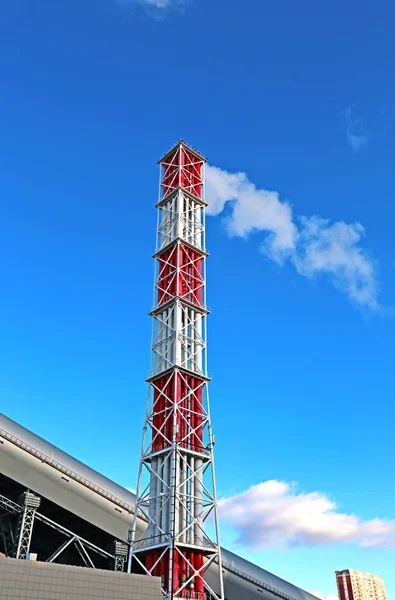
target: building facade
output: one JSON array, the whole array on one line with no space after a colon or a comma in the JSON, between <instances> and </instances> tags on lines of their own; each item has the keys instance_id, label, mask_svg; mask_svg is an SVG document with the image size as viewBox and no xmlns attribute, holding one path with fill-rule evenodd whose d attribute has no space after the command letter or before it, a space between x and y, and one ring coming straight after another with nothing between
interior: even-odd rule
<instances>
[{"instance_id":1,"label":"building facade","mask_svg":"<svg viewBox=\"0 0 395 600\"><path fill-rule=\"evenodd\" d=\"M379 576L372 574L349 569L340 571L336 571L336 576L339 600L387 600L385 589L384 582Z\"/></svg>"}]
</instances>

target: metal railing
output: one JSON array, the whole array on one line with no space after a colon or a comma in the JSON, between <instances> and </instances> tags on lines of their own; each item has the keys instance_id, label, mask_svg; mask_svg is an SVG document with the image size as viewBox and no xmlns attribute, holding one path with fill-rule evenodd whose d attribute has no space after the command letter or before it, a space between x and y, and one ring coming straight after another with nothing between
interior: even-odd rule
<instances>
[{"instance_id":1,"label":"metal railing","mask_svg":"<svg viewBox=\"0 0 395 600\"><path fill-rule=\"evenodd\" d=\"M222 561L222 566L229 571L254 584L263 589L264 589L285 600L296 600L296 598L262 581L234 567L228 563Z\"/></svg>"},{"instance_id":2,"label":"metal railing","mask_svg":"<svg viewBox=\"0 0 395 600\"><path fill-rule=\"evenodd\" d=\"M15 436L0 428L0 436L42 461L43 463L47 464L81 484L122 508L131 514L134 514L134 507L115 496L72 470L66 467L54 459L30 445L24 442Z\"/></svg>"},{"instance_id":3,"label":"metal railing","mask_svg":"<svg viewBox=\"0 0 395 600\"><path fill-rule=\"evenodd\" d=\"M190 443L191 442L180 441L176 441L175 443L177 447L183 449L191 451L199 455L203 454L209 456L211 451L211 445L204 446ZM146 452L146 456L158 453L164 450L171 450L173 445L172 442L162 443L156 443L154 438L154 440L150 446L152 446L151 450ZM158 431L155 435L155 438L161 435L164 436L163 432Z\"/></svg>"},{"instance_id":4,"label":"metal railing","mask_svg":"<svg viewBox=\"0 0 395 600\"><path fill-rule=\"evenodd\" d=\"M133 549L137 551L153 546L168 545L169 541L172 536L169 534L164 533L154 536L146 537L138 539L133 542ZM215 547L212 541L208 538L201 539L199 538L194 538L193 541L181 542L177 539L177 541L180 545L184 545L186 547L191 546L197 546L212 551Z\"/></svg>"},{"instance_id":5,"label":"metal railing","mask_svg":"<svg viewBox=\"0 0 395 600\"><path fill-rule=\"evenodd\" d=\"M202 592L196 592L188 590L182 590L177 596L177 598L191 600L210 600L211 596L206 593Z\"/></svg>"}]
</instances>

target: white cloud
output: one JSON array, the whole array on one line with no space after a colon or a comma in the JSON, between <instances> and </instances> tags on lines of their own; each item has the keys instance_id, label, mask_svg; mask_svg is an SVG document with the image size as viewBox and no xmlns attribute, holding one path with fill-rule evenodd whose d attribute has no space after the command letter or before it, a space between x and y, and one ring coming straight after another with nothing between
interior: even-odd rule
<instances>
[{"instance_id":1,"label":"white cloud","mask_svg":"<svg viewBox=\"0 0 395 600\"><path fill-rule=\"evenodd\" d=\"M301 230L298 250L293 257L294 264L299 273L308 277L324 272L330 276L335 286L345 292L354 303L377 310L378 306L377 298L378 290L374 266L371 259L364 252L359 244L366 232L360 223L347 224L343 222L332 223L328 220L317 217L301 219Z\"/></svg>"},{"instance_id":2,"label":"white cloud","mask_svg":"<svg viewBox=\"0 0 395 600\"><path fill-rule=\"evenodd\" d=\"M328 596L324 597L324 595L317 591L314 591L310 593L315 596L321 600L338 600L338 596L336 594L332 593L331 592Z\"/></svg>"},{"instance_id":3,"label":"white cloud","mask_svg":"<svg viewBox=\"0 0 395 600\"><path fill-rule=\"evenodd\" d=\"M226 215L224 221L227 233L231 236L247 237L250 233L262 231L266 234L260 246L260 250L264 255L282 265L287 258L295 267L299 274L309 278L322 274L329 278L334 285L345 293L358 306L375 310L379 308L377 299L378 288L374 264L360 244L365 232L361 224L357 223L332 222L319 216L294 218L291 206L280 199L278 192L259 189L250 181L245 173L230 173L219 168L208 165L206 169L206 195L208 203L208 214L215 216L224 211Z\"/></svg>"},{"instance_id":4,"label":"white cloud","mask_svg":"<svg viewBox=\"0 0 395 600\"><path fill-rule=\"evenodd\" d=\"M369 137L367 132L363 124L361 119L353 116L354 105L349 105L342 113L346 122L346 134L347 140L352 149L356 152L358 152L364 148L369 142Z\"/></svg>"},{"instance_id":5,"label":"white cloud","mask_svg":"<svg viewBox=\"0 0 395 600\"><path fill-rule=\"evenodd\" d=\"M215 216L224 209L226 202L231 202L231 213L226 220L226 227L229 235L244 237L254 231L266 231L269 235L265 243L266 251L276 262L282 262L285 257L294 251L296 239L297 230L292 220L292 209L287 203L281 202L277 192L258 189L248 179L245 173L230 173L216 167L208 166L206 172L206 194L209 202L208 213Z\"/></svg>"},{"instance_id":6,"label":"white cloud","mask_svg":"<svg viewBox=\"0 0 395 600\"><path fill-rule=\"evenodd\" d=\"M235 544L248 548L258 550L273 548L287 549L299 546L326 546L338 544L354 543L366 548L395 547L395 520L374 519L365 521L354 515L340 512L335 502L321 492L306 493L297 491L296 485L274 480L270 480L253 486L246 491L219 501L219 511L221 522L234 534Z\"/></svg>"}]
</instances>

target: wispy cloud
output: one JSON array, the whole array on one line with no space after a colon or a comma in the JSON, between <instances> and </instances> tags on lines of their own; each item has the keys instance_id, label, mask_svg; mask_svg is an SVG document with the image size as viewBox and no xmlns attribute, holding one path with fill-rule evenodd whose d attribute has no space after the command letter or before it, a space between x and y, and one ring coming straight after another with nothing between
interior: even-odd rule
<instances>
[{"instance_id":1,"label":"wispy cloud","mask_svg":"<svg viewBox=\"0 0 395 600\"><path fill-rule=\"evenodd\" d=\"M271 480L252 486L247 491L219 501L219 512L221 521L234 535L234 545L256 550L273 549L288 549L300 546L326 546L353 543L366 548L395 547L395 520L385 520L381 519L363 520L354 515L340 512L335 502L323 493L317 491L309 493L298 492L296 484L291 484L275 480Z\"/></svg>"},{"instance_id":2,"label":"wispy cloud","mask_svg":"<svg viewBox=\"0 0 395 600\"><path fill-rule=\"evenodd\" d=\"M115 0L122 6L130 6L135 5L144 7L150 10L156 11L155 14L160 14L164 12L169 9L176 8L180 9L186 6L189 2L189 0Z\"/></svg>"},{"instance_id":3,"label":"wispy cloud","mask_svg":"<svg viewBox=\"0 0 395 600\"><path fill-rule=\"evenodd\" d=\"M378 285L373 261L362 247L361 242L365 235L364 227L359 223L332 222L319 216L305 217L294 216L292 208L288 203L281 200L277 192L259 189L250 181L245 173L230 173L219 168L208 165L206 172L206 195L208 203L208 214L215 216L225 211L224 223L228 235L245 237L254 232L262 232L266 235L260 244L260 252L270 259L281 265L288 261L293 264L299 274L309 278L321 275L326 276L334 286L344 292L353 303L362 308L378 310Z\"/></svg>"},{"instance_id":4,"label":"wispy cloud","mask_svg":"<svg viewBox=\"0 0 395 600\"><path fill-rule=\"evenodd\" d=\"M365 128L361 118L354 116L354 105L352 104L345 109L342 114L345 119L346 125L346 134L347 140L351 148L356 152L361 151L364 147L368 145L369 141L368 133Z\"/></svg>"}]
</instances>

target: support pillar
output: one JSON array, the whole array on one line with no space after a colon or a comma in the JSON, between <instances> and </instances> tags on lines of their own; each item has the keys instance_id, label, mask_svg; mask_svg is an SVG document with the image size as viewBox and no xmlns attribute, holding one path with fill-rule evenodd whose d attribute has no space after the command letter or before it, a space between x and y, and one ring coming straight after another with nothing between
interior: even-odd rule
<instances>
[{"instance_id":1,"label":"support pillar","mask_svg":"<svg viewBox=\"0 0 395 600\"><path fill-rule=\"evenodd\" d=\"M17 543L15 557L18 559L26 559L30 550L30 546L34 524L34 520L36 511L39 507L42 499L29 491L25 491L19 498L18 501L24 508L23 512L19 514L16 535Z\"/></svg>"},{"instance_id":2,"label":"support pillar","mask_svg":"<svg viewBox=\"0 0 395 600\"><path fill-rule=\"evenodd\" d=\"M129 549L128 545L122 542L115 540L113 544L111 544L111 552L115 555L114 566L114 570L116 571L125 572L125 564L127 560L128 556Z\"/></svg>"}]
</instances>

